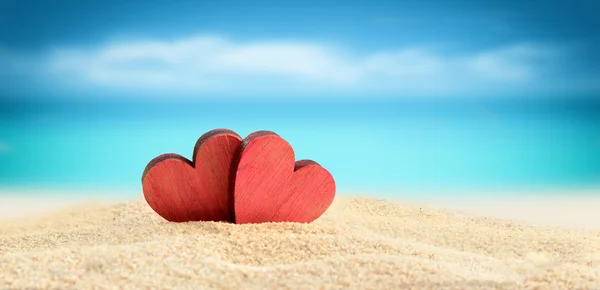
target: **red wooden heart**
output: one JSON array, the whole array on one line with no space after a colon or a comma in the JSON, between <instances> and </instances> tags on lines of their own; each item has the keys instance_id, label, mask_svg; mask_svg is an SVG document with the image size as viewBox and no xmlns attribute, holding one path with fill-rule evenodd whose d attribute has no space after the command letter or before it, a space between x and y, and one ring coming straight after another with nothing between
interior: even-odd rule
<instances>
[{"instance_id":1,"label":"red wooden heart","mask_svg":"<svg viewBox=\"0 0 600 290\"><path fill-rule=\"evenodd\" d=\"M335 195L335 183L331 174L325 169L315 162L310 160L301 160L294 163L295 157L294 152L289 143L275 133L268 131L259 131L251 134L243 140L236 174L233 200L235 224L273 222L292 222L309 223L321 216L331 204Z\"/></svg>"},{"instance_id":2,"label":"red wooden heart","mask_svg":"<svg viewBox=\"0 0 600 290\"><path fill-rule=\"evenodd\" d=\"M192 161L176 154L163 154L150 161L143 173L142 180L144 197L151 208L162 217L171 222L204 221L232 221L232 214L229 210L232 202L229 196L233 186L232 175L241 145L241 137L233 131L224 129L216 129L206 133L199 138L195 146Z\"/></svg>"}]
</instances>

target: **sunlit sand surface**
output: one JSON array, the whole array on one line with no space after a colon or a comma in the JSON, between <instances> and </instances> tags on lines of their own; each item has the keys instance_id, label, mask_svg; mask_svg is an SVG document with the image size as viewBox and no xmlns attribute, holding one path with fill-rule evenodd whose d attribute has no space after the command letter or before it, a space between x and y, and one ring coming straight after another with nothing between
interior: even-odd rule
<instances>
[{"instance_id":1,"label":"sunlit sand surface","mask_svg":"<svg viewBox=\"0 0 600 290\"><path fill-rule=\"evenodd\" d=\"M537 206L524 204L513 208L513 212L523 211L528 206L535 219L527 222L527 215L502 217L499 210L491 211L494 204L475 203L459 206L448 203L448 209L366 198L355 198L338 195L334 203L324 215L312 224L274 224L240 225L208 222L184 223L168 223L155 214L141 198L131 201L108 204L81 202L47 210L32 217L15 216L17 200L2 198L0 210L13 209L12 217L6 212L0 222L0 288L141 289L462 289L600 289L600 231L590 226L564 223L555 228L548 225L554 220L569 220L569 216L581 216L582 210L566 207L550 216ZM600 224L600 213L590 217ZM491 217L483 217L486 205ZM468 208L474 209L469 213L459 213ZM600 208L600 203L596 199L595 208Z\"/></svg>"}]
</instances>

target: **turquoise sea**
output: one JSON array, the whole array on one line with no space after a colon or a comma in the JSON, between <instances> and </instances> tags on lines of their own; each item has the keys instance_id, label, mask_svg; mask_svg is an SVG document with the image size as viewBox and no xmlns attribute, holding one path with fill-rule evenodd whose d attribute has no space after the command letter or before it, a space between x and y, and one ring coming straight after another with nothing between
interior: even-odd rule
<instances>
[{"instance_id":1,"label":"turquoise sea","mask_svg":"<svg viewBox=\"0 0 600 290\"><path fill-rule=\"evenodd\" d=\"M470 100L450 101L434 100L338 102L217 102L65 101L40 102L26 101L0 101L0 188L116 188L141 189L141 173L149 160L161 153L174 152L191 158L195 140L206 131L216 128L229 128L244 136L255 130L273 130L292 143L298 159L313 159L331 171L336 180L339 192L439 192L486 190L500 191L600 187L600 101L589 99L528 100L513 98L509 100Z\"/></svg>"}]
</instances>

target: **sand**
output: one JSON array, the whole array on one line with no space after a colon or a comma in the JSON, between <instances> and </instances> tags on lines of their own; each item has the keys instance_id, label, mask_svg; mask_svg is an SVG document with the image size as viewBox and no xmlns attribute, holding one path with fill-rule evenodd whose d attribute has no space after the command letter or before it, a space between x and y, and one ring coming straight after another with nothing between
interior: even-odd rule
<instances>
[{"instance_id":1,"label":"sand","mask_svg":"<svg viewBox=\"0 0 600 290\"><path fill-rule=\"evenodd\" d=\"M327 213L311 224L277 224L237 225L222 223L167 223L154 213L141 198L114 204L83 203L29 218L0 219L0 289L49 288L60 289L600 289L600 230L586 228L552 227L461 213L455 207L451 210L368 198L338 196ZM569 216L567 211L553 214Z\"/></svg>"}]
</instances>

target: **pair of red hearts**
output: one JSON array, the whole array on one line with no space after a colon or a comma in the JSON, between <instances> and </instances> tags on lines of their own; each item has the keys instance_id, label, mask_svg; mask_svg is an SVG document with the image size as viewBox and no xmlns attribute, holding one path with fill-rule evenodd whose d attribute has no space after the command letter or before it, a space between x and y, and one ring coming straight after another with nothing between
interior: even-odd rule
<instances>
[{"instance_id":1,"label":"pair of red hearts","mask_svg":"<svg viewBox=\"0 0 600 290\"><path fill-rule=\"evenodd\" d=\"M309 223L321 216L331 204L335 195L335 183L331 173L312 160L295 161L294 149L282 138L271 131L257 131L243 139L233 131L225 129L216 129L206 133L199 138L195 146L192 161L176 154L163 154L151 160L143 172L142 181L144 197L151 208L162 217L171 222L206 221L222 221L235 223L292 222Z\"/></svg>"}]
</instances>

